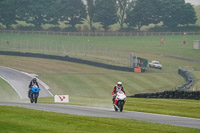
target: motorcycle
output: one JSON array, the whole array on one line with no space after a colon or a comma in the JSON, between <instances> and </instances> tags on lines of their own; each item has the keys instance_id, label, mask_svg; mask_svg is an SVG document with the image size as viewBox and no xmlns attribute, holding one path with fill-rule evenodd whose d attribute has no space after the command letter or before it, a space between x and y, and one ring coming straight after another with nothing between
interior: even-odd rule
<instances>
[{"instance_id":1,"label":"motorcycle","mask_svg":"<svg viewBox=\"0 0 200 133\"><path fill-rule=\"evenodd\" d=\"M40 89L39 89L37 85L36 85L32 86L32 87L30 91L30 102L32 103L36 102L34 103L37 103L37 101L39 94Z\"/></svg>"},{"instance_id":2,"label":"motorcycle","mask_svg":"<svg viewBox=\"0 0 200 133\"><path fill-rule=\"evenodd\" d=\"M117 105L114 104L114 108L116 112L117 111L119 110L121 113L123 110L123 109L125 102L126 96L123 91L120 91L116 93L116 98L114 98L118 100Z\"/></svg>"}]
</instances>

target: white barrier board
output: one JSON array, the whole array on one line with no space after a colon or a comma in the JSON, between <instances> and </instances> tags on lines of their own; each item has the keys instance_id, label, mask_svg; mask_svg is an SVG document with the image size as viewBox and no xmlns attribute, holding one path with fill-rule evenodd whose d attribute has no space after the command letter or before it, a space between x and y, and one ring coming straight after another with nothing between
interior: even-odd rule
<instances>
[{"instance_id":1,"label":"white barrier board","mask_svg":"<svg viewBox=\"0 0 200 133\"><path fill-rule=\"evenodd\" d=\"M67 95L55 95L54 98L54 102L63 103L68 103L69 101L69 96Z\"/></svg>"}]
</instances>

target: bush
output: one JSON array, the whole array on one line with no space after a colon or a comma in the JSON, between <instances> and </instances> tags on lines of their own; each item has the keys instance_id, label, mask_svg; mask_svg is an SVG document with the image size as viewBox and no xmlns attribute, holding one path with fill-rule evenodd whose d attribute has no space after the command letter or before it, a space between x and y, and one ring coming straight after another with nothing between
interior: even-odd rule
<instances>
[{"instance_id":1,"label":"bush","mask_svg":"<svg viewBox=\"0 0 200 133\"><path fill-rule=\"evenodd\" d=\"M46 30L53 31L61 31L61 28L58 26L53 26L55 27L50 27Z\"/></svg>"},{"instance_id":2,"label":"bush","mask_svg":"<svg viewBox=\"0 0 200 133\"><path fill-rule=\"evenodd\" d=\"M70 26L71 27L67 27L63 30L69 32L73 32L77 31L76 26L75 28Z\"/></svg>"},{"instance_id":3,"label":"bush","mask_svg":"<svg viewBox=\"0 0 200 133\"><path fill-rule=\"evenodd\" d=\"M85 25L83 25L83 29L81 30L86 31L90 31L90 30L89 26Z\"/></svg>"},{"instance_id":4,"label":"bush","mask_svg":"<svg viewBox=\"0 0 200 133\"><path fill-rule=\"evenodd\" d=\"M17 24L16 29L21 30L34 30L35 27L32 25L26 26L22 25L18 25Z\"/></svg>"},{"instance_id":5,"label":"bush","mask_svg":"<svg viewBox=\"0 0 200 133\"><path fill-rule=\"evenodd\" d=\"M149 29L149 31L156 32L187 32L185 31L190 32L191 31L192 32L197 31L195 32L200 31L200 26L179 26L174 29L171 29L165 26L156 26L154 27Z\"/></svg>"}]
</instances>

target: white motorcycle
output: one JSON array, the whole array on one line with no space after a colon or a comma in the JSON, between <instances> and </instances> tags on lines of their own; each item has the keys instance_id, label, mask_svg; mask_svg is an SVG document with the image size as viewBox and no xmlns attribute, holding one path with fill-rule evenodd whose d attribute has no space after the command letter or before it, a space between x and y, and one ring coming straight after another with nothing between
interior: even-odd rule
<instances>
[{"instance_id":1,"label":"white motorcycle","mask_svg":"<svg viewBox=\"0 0 200 133\"><path fill-rule=\"evenodd\" d=\"M125 103L126 96L123 91L119 91L118 93L117 91L116 98L114 98L118 100L117 105L114 104L114 107L115 111L121 110L119 111L122 112L123 111L123 107Z\"/></svg>"}]
</instances>

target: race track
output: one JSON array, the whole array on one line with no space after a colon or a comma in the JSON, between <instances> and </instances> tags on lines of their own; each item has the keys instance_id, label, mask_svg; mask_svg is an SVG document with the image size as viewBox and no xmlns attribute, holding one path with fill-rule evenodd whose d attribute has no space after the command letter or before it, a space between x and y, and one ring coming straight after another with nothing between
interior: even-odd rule
<instances>
[{"instance_id":1,"label":"race track","mask_svg":"<svg viewBox=\"0 0 200 133\"><path fill-rule=\"evenodd\" d=\"M22 99L27 99L28 97L27 91L28 93L28 88L29 84L33 77L30 76L32 75L29 75L20 71L16 70L6 67L0 66L0 77L2 78L10 84L20 97ZM42 82L39 81L39 85L41 90L40 91L40 97L49 97L53 95L45 88L45 87Z\"/></svg>"},{"instance_id":2,"label":"race track","mask_svg":"<svg viewBox=\"0 0 200 133\"><path fill-rule=\"evenodd\" d=\"M0 102L0 105L13 106L22 107L32 109L47 111L52 112L63 113L75 115L85 116L102 117L117 118L132 119L157 123L172 125L185 127L196 128L200 129L200 119L189 118L183 117L172 116L166 115L154 114L148 113L144 113L128 111L119 112L115 112L114 109L107 109L101 108L87 107L71 105L53 104L41 104L21 103L10 103Z\"/></svg>"},{"instance_id":3,"label":"race track","mask_svg":"<svg viewBox=\"0 0 200 133\"><path fill-rule=\"evenodd\" d=\"M18 103L0 102L0 105L22 107L32 109L47 111L52 112L63 113L75 115L85 116L104 117L117 118L132 119L151 122L156 123L166 124L185 127L196 128L200 129L200 119L181 117L165 115L147 113L135 112L127 111L119 112L115 112L114 109L97 108L91 107L76 106L72 105L52 104L40 104L22 103ZM5 67L0 67L0 77L1 77L7 81L16 91L22 99L24 99L28 98L27 95L27 91L28 85L32 77L29 75L20 71ZM40 93L40 97L45 97L52 96L52 95L40 82L40 87L41 91Z\"/></svg>"}]
</instances>

